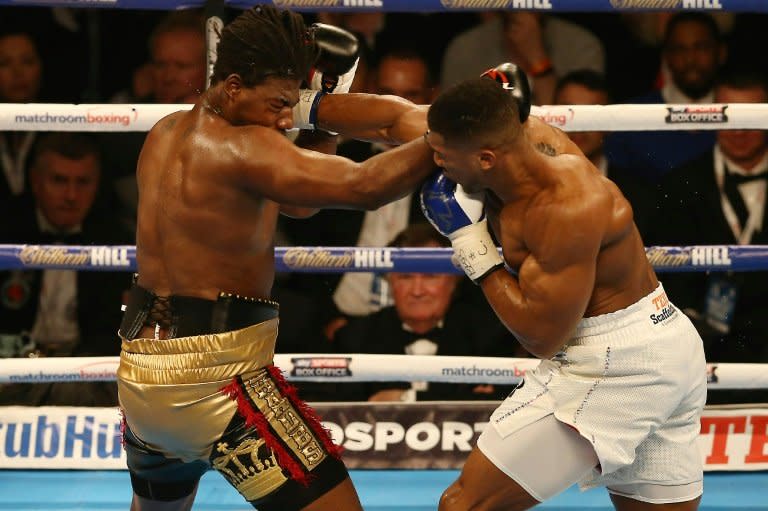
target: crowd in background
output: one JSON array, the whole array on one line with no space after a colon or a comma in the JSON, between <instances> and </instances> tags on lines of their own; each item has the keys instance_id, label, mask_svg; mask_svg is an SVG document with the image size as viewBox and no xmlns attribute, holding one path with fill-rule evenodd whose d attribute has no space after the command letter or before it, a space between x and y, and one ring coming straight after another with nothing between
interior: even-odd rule
<instances>
[{"instance_id":1,"label":"crowd in background","mask_svg":"<svg viewBox=\"0 0 768 511\"><path fill-rule=\"evenodd\" d=\"M439 91L507 60L522 66L531 80L534 104L556 104L768 102L768 56L766 52L768 15L718 13L552 14L509 11L499 12L415 14L358 13L306 15L309 20L336 24L356 33L361 43L361 59L352 91L398 95L420 104L429 104ZM0 7L0 102L193 103L205 85L206 63L202 12L176 12ZM645 245L768 244L765 201L768 172L768 139L765 131L571 132L570 136L601 173L616 183L629 200ZM278 352L379 353L524 357L528 355L497 319L477 287L456 275L351 273L342 275L279 274L273 296L282 304ZM0 132L0 243L133 244L138 199L134 171L145 133ZM52 270L0 270L0 356L56 356L117 355L121 296L131 283L129 273ZM767 273L703 272L659 275L672 301L694 320L704 340L708 359L717 362L768 362ZM326 210L307 220L281 219L275 245L436 247L448 245L426 222L412 194L373 212ZM302 384L306 399L390 400L501 399L509 388L489 385L443 386L418 381L383 385ZM0 403L49 404L115 404L114 388L105 384L8 385L0 394ZM337 153L358 161L390 148L379 144L342 139ZM741 392L722 397L712 392L709 400L766 400L765 393Z\"/></svg>"}]
</instances>

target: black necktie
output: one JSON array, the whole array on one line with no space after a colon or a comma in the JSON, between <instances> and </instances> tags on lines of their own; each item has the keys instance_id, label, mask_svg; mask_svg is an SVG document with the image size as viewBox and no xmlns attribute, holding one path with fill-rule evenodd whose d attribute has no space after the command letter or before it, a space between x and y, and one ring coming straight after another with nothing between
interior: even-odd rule
<instances>
[{"instance_id":1,"label":"black necktie","mask_svg":"<svg viewBox=\"0 0 768 511\"><path fill-rule=\"evenodd\" d=\"M765 179L768 175L764 173L753 175L747 175L735 174L731 172L726 168L724 179L724 192L738 218L740 226L744 227L749 216L749 212L738 187L741 184L757 180Z\"/></svg>"}]
</instances>

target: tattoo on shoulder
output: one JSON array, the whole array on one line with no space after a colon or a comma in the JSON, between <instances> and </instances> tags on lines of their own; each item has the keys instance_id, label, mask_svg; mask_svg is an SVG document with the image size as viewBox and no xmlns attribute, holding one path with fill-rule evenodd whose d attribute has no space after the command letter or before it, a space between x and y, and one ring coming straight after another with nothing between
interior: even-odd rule
<instances>
[{"instance_id":1,"label":"tattoo on shoulder","mask_svg":"<svg viewBox=\"0 0 768 511\"><path fill-rule=\"evenodd\" d=\"M556 156L557 152L555 148L551 145L544 142L538 142L535 146L539 151L549 156Z\"/></svg>"},{"instance_id":2,"label":"tattoo on shoulder","mask_svg":"<svg viewBox=\"0 0 768 511\"><path fill-rule=\"evenodd\" d=\"M164 122L164 127L166 130L170 130L175 126L176 122L176 118L175 117L173 118L167 119L165 123Z\"/></svg>"}]
</instances>

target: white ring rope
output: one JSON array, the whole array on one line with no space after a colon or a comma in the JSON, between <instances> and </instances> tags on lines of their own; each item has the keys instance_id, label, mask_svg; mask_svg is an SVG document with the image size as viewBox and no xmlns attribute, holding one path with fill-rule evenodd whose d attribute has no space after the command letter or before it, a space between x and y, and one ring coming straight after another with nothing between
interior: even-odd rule
<instances>
[{"instance_id":1,"label":"white ring rope","mask_svg":"<svg viewBox=\"0 0 768 511\"><path fill-rule=\"evenodd\" d=\"M531 114L565 131L650 131L742 129L768 129L768 104L732 104L632 104L532 106ZM176 111L191 109L191 104L80 104L9 103L0 105L0 131L85 131L104 132L147 131L162 117Z\"/></svg>"},{"instance_id":2,"label":"white ring rope","mask_svg":"<svg viewBox=\"0 0 768 511\"><path fill-rule=\"evenodd\" d=\"M393 381L427 381L432 382L516 384L526 372L540 364L540 359L490 357L357 354L275 354L274 364L281 369L289 380L330 382ZM0 359L0 383L32 383L114 381L119 361L119 357L62 357L58 358L16 358ZM768 388L768 366L764 364L710 363L707 367L709 387L716 389Z\"/></svg>"}]
</instances>

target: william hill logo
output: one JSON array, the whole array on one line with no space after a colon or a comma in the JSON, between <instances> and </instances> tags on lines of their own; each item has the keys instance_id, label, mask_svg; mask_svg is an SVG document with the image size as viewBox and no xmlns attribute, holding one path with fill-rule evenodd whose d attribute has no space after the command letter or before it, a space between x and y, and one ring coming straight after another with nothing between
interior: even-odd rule
<instances>
[{"instance_id":1,"label":"william hill logo","mask_svg":"<svg viewBox=\"0 0 768 511\"><path fill-rule=\"evenodd\" d=\"M665 123L672 124L701 123L728 123L728 118L726 114L727 105L712 105L692 106L671 106L667 107L668 113L665 119Z\"/></svg>"},{"instance_id":2,"label":"william hill logo","mask_svg":"<svg viewBox=\"0 0 768 511\"><path fill-rule=\"evenodd\" d=\"M38 266L49 266L61 268L96 267L108 267L113 266L130 267L131 263L128 247L101 247L69 248L57 246L42 246L30 245L22 248L18 256L21 262L25 265L33 267Z\"/></svg>"},{"instance_id":3,"label":"william hill logo","mask_svg":"<svg viewBox=\"0 0 768 511\"><path fill-rule=\"evenodd\" d=\"M617 9L670 9L679 7L683 9L723 9L720 0L610 0L611 5Z\"/></svg>"},{"instance_id":4,"label":"william hill logo","mask_svg":"<svg viewBox=\"0 0 768 511\"><path fill-rule=\"evenodd\" d=\"M536 9L549 10L553 8L551 4L550 0L441 0L441 4L448 9Z\"/></svg>"},{"instance_id":5,"label":"william hill logo","mask_svg":"<svg viewBox=\"0 0 768 511\"><path fill-rule=\"evenodd\" d=\"M310 249L303 247L295 247L287 250L282 258L285 265L291 269L310 268L324 269L329 268L357 268L361 270L384 268L394 268L394 262L392 256L392 248L357 248L339 253L327 249L319 248Z\"/></svg>"},{"instance_id":6,"label":"william hill logo","mask_svg":"<svg viewBox=\"0 0 768 511\"><path fill-rule=\"evenodd\" d=\"M382 0L273 0L273 4L278 7L367 7L382 8L384 5Z\"/></svg>"}]
</instances>

